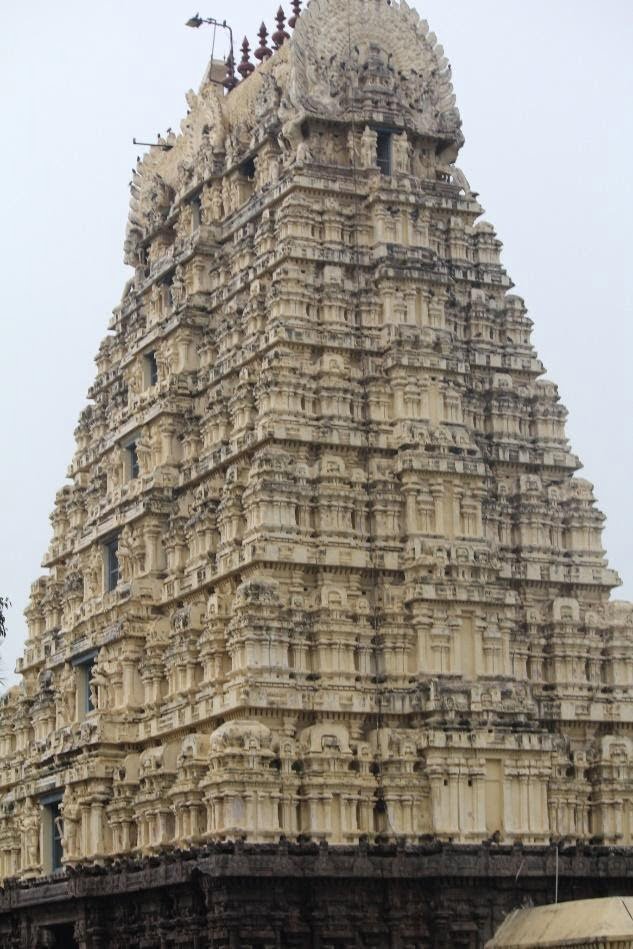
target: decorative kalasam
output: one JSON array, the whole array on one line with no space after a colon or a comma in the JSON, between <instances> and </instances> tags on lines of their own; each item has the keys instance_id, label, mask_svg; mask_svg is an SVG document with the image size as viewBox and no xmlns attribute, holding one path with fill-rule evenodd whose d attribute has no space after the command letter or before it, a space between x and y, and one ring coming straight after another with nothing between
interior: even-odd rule
<instances>
[{"instance_id":1,"label":"decorative kalasam","mask_svg":"<svg viewBox=\"0 0 633 949\"><path fill-rule=\"evenodd\" d=\"M260 29L254 67L245 37L238 66L211 63L198 93L189 92L180 134L169 133L136 165L124 257L134 269L97 356L97 376L79 421L69 483L57 494L46 574L33 584L21 684L5 694L0 711L0 876L35 880L56 870L186 851L223 842L325 841L330 849L386 843L545 847L555 840L630 846L633 829L633 611L608 599L619 578L607 567L600 539L604 520L564 435L566 413L530 342L531 322L499 260L501 245L456 160L463 141L448 62L429 27L403 2L314 0Z\"/></svg>"}]
</instances>

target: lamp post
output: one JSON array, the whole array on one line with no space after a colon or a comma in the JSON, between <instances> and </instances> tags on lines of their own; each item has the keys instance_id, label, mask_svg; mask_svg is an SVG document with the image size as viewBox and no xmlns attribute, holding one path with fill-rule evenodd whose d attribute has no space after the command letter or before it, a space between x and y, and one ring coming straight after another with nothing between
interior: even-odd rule
<instances>
[{"instance_id":1,"label":"lamp post","mask_svg":"<svg viewBox=\"0 0 633 949\"><path fill-rule=\"evenodd\" d=\"M228 30L230 41L230 51L226 61L227 73L226 77L222 83L217 80L211 80L225 87L229 93L237 84L237 80L235 76L235 66L233 36L232 29L226 20L219 21L214 18L206 17L200 17L198 13L187 20L185 26L197 29L204 24L214 26L214 43L215 41L215 32L217 28ZM213 47L212 49L212 59L213 57Z\"/></svg>"}]
</instances>

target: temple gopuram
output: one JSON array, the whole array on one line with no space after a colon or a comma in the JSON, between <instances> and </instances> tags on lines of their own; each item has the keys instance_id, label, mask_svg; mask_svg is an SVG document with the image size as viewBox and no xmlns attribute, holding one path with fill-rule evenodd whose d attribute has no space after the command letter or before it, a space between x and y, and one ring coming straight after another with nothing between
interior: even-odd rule
<instances>
[{"instance_id":1,"label":"temple gopuram","mask_svg":"<svg viewBox=\"0 0 633 949\"><path fill-rule=\"evenodd\" d=\"M51 516L53 536L26 612L29 632L18 670L22 681L0 699L0 945L9 949L482 949L509 911L531 902L633 894L633 606L609 599L619 580L601 546L604 518L565 436L566 412L531 343L531 320L500 260L501 244L457 161L463 138L448 61L429 25L402 0L296 0L257 40L223 62L211 61L178 132L161 137L134 169L124 253L132 272L96 357L97 373L76 429L76 451Z\"/></svg>"}]
</instances>

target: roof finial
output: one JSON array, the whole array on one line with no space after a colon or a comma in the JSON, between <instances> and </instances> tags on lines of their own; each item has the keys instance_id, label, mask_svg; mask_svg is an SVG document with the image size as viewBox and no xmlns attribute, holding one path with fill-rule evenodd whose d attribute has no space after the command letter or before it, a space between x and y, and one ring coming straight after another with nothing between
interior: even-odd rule
<instances>
[{"instance_id":1,"label":"roof finial","mask_svg":"<svg viewBox=\"0 0 633 949\"><path fill-rule=\"evenodd\" d=\"M289 34L284 30L284 25L286 17L282 7L280 6L276 14L277 27L276 31L272 34L273 48L276 50L282 46L286 39L289 39Z\"/></svg>"},{"instance_id":2,"label":"roof finial","mask_svg":"<svg viewBox=\"0 0 633 949\"><path fill-rule=\"evenodd\" d=\"M292 0L292 6L293 12L292 16L288 20L288 27L294 30L297 22L301 14L301 0Z\"/></svg>"},{"instance_id":3,"label":"roof finial","mask_svg":"<svg viewBox=\"0 0 633 949\"><path fill-rule=\"evenodd\" d=\"M236 70L239 72L243 79L245 79L254 71L255 67L250 61L250 48L248 40L245 35L241 46L242 56L241 61Z\"/></svg>"},{"instance_id":4,"label":"roof finial","mask_svg":"<svg viewBox=\"0 0 633 949\"><path fill-rule=\"evenodd\" d=\"M262 22L258 33L260 44L257 50L255 50L254 55L257 59L262 61L269 58L272 54L272 50L265 44L268 36L268 32L264 22Z\"/></svg>"},{"instance_id":5,"label":"roof finial","mask_svg":"<svg viewBox=\"0 0 633 949\"><path fill-rule=\"evenodd\" d=\"M223 84L228 94L239 83L235 75L235 67L233 53L231 49L225 61L226 71L226 75Z\"/></svg>"}]
</instances>

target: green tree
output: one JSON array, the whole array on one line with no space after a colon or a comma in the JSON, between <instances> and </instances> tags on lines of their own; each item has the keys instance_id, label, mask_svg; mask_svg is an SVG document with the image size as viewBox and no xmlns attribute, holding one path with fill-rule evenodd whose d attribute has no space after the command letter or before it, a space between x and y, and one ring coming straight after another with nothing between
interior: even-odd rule
<instances>
[{"instance_id":1,"label":"green tree","mask_svg":"<svg viewBox=\"0 0 633 949\"><path fill-rule=\"evenodd\" d=\"M9 598L0 596L0 638L5 638L7 630L6 629L6 611L11 604Z\"/></svg>"}]
</instances>

